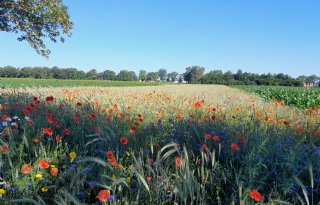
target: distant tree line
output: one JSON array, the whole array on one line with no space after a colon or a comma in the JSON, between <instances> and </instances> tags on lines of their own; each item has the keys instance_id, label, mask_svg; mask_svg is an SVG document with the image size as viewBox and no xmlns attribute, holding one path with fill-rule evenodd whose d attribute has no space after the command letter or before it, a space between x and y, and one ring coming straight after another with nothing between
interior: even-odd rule
<instances>
[{"instance_id":1,"label":"distant tree line","mask_svg":"<svg viewBox=\"0 0 320 205\"><path fill-rule=\"evenodd\" d=\"M205 67L195 66L187 67L185 73L171 72L167 72L167 69L162 68L155 72L148 72L145 70L140 70L137 75L134 71L122 70L118 73L111 70L106 70L98 73L96 69L92 69L87 72L73 68L62 68L54 67L50 68L46 67L30 67L16 68L12 66L6 66L4 67L0 67L0 77L5 78L25 78L48 79L85 79L94 80L127 81L151 81L174 82L183 82L193 84L210 84L233 85L265 85L288 86L302 86L306 83L320 84L318 83L320 78L315 75L307 76L300 76L297 78L293 78L288 75L282 73L276 74L259 74L244 72L238 70L235 74L230 71L224 72L220 70L213 70L205 73Z\"/></svg>"}]
</instances>

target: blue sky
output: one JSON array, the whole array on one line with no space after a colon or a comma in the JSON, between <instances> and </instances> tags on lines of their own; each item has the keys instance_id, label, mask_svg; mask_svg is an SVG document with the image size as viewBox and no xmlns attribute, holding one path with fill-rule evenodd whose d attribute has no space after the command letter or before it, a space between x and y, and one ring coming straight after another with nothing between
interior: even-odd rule
<instances>
[{"instance_id":1,"label":"blue sky","mask_svg":"<svg viewBox=\"0 0 320 205\"><path fill-rule=\"evenodd\" d=\"M46 43L52 53L48 61L40 56L25 42L17 42L18 35L11 33L0 32L0 66L12 65L17 67L30 66L43 66L74 67L86 71L94 68L100 71L110 69L117 72L123 69L137 71L143 69L150 71L156 71L163 67L169 71L184 72L187 66L195 65L204 66L207 72L216 69L235 72L240 68L245 72L262 73L284 73L296 77L303 74L308 75L315 74L320 76L320 1L286 0L154 0L92 0L88 1L70 0L64 0L65 4L69 7L71 18L74 23L73 35L63 44Z\"/></svg>"}]
</instances>

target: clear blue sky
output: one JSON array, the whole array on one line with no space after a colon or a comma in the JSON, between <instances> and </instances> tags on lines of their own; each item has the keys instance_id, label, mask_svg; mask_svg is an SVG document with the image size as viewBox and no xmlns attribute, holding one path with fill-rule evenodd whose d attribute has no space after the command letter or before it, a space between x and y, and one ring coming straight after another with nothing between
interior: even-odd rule
<instances>
[{"instance_id":1,"label":"clear blue sky","mask_svg":"<svg viewBox=\"0 0 320 205\"><path fill-rule=\"evenodd\" d=\"M296 77L303 74L308 75L315 74L320 76L320 1L288 0L144 0L92 0L88 1L70 0L63 1L68 5L71 17L74 24L73 36L63 44L48 43L47 46L51 49L52 53L49 60L39 56L26 42L17 42L17 34L0 32L0 66L10 65L18 67L29 66L42 66L75 67L85 71L95 68L99 71L110 69L117 72L123 69L132 70L138 72L141 68L150 71L156 71L162 67L170 71L184 72L187 66L195 65L204 66L207 72L216 69L235 72L239 69L247 72L262 73L284 73Z\"/></svg>"}]
</instances>

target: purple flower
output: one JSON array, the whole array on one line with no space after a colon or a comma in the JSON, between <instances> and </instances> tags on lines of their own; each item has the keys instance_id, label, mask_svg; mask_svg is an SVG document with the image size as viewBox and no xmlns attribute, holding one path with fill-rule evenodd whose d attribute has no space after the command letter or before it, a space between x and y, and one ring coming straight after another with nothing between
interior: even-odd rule
<instances>
[{"instance_id":1,"label":"purple flower","mask_svg":"<svg viewBox=\"0 0 320 205\"><path fill-rule=\"evenodd\" d=\"M95 183L94 182L90 182L87 184L91 187L94 187L95 185Z\"/></svg>"}]
</instances>

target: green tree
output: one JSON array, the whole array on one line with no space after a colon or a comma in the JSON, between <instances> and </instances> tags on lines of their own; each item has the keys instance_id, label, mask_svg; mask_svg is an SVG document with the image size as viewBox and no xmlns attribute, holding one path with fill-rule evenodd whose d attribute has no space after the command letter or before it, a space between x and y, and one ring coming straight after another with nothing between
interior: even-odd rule
<instances>
[{"instance_id":1,"label":"green tree","mask_svg":"<svg viewBox=\"0 0 320 205\"><path fill-rule=\"evenodd\" d=\"M143 82L147 80L147 71L143 70L140 70L139 73L139 80Z\"/></svg>"},{"instance_id":2,"label":"green tree","mask_svg":"<svg viewBox=\"0 0 320 205\"><path fill-rule=\"evenodd\" d=\"M98 79L98 74L96 69L91 69L91 70L87 72L87 79L94 80Z\"/></svg>"},{"instance_id":3,"label":"green tree","mask_svg":"<svg viewBox=\"0 0 320 205\"><path fill-rule=\"evenodd\" d=\"M105 80L110 80L112 81L117 79L116 73L114 71L108 70L106 70L102 72L102 79Z\"/></svg>"},{"instance_id":4,"label":"green tree","mask_svg":"<svg viewBox=\"0 0 320 205\"><path fill-rule=\"evenodd\" d=\"M150 81L154 81L154 82L158 80L159 77L158 72L149 72L147 75L147 80Z\"/></svg>"},{"instance_id":5,"label":"green tree","mask_svg":"<svg viewBox=\"0 0 320 205\"><path fill-rule=\"evenodd\" d=\"M0 0L0 31L20 33L19 41L27 41L36 51L40 55L47 57L50 55L50 50L46 48L43 39L48 37L51 41L56 42L59 40L64 43L64 36L70 36L73 25L69 19L68 8L63 4L62 0Z\"/></svg>"},{"instance_id":6,"label":"green tree","mask_svg":"<svg viewBox=\"0 0 320 205\"><path fill-rule=\"evenodd\" d=\"M170 82L174 82L178 79L179 73L175 72L170 72L172 73L168 73L167 76L167 81Z\"/></svg>"},{"instance_id":7,"label":"green tree","mask_svg":"<svg viewBox=\"0 0 320 205\"><path fill-rule=\"evenodd\" d=\"M204 73L205 68L204 67L196 66L191 66L186 68L186 72L184 74L184 80L189 83L199 83L200 80Z\"/></svg>"},{"instance_id":8,"label":"green tree","mask_svg":"<svg viewBox=\"0 0 320 205\"><path fill-rule=\"evenodd\" d=\"M167 70L162 68L160 69L159 69L158 73L160 81L165 81L167 76Z\"/></svg>"}]
</instances>

